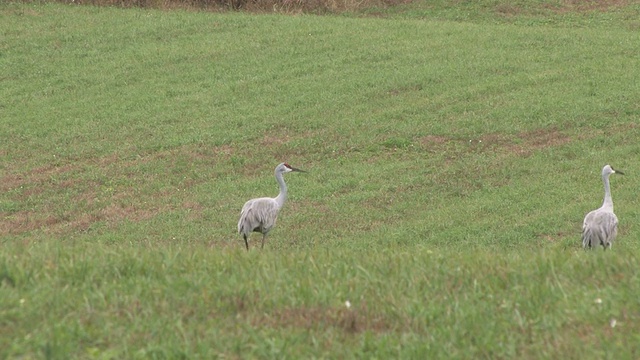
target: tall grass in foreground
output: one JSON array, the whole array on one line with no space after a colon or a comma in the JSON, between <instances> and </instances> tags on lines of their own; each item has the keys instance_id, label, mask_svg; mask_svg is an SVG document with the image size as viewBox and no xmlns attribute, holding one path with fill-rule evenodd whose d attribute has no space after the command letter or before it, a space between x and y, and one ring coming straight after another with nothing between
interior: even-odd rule
<instances>
[{"instance_id":1,"label":"tall grass in foreground","mask_svg":"<svg viewBox=\"0 0 640 360\"><path fill-rule=\"evenodd\" d=\"M554 18L554 26L543 26L545 20L492 24L483 16L467 21L428 20L191 13L2 3L0 78L0 352L2 358L88 358L334 357L638 358L637 181L640 101L638 32L614 22L610 13L595 14L578 29L572 16ZM264 250L245 251L234 229L241 205L250 197L276 195L273 167L285 160L310 172L287 178L291 195ZM612 179L613 195L621 231L612 251L582 252L579 237L582 216L602 203L601 166L608 162L628 175Z\"/></svg>"},{"instance_id":2,"label":"tall grass in foreground","mask_svg":"<svg viewBox=\"0 0 640 360\"><path fill-rule=\"evenodd\" d=\"M299 357L313 353L321 357L391 356L480 357L594 357L635 358L638 354L638 285L637 256L608 253L593 254L574 250L551 249L534 253L476 251L468 253L417 247L410 249L395 247L367 252L317 250L285 256L275 250L245 253L241 249L203 252L193 248L173 246L166 248L115 246L97 253L86 245L73 247L74 254L64 245L43 244L24 251L17 260L3 263L4 321L14 326L5 347L5 354L22 354L27 349L48 351L56 357L71 354L95 355L104 353L117 357L209 357L220 353L241 357ZM36 329L25 324L41 324Z\"/></svg>"}]
</instances>

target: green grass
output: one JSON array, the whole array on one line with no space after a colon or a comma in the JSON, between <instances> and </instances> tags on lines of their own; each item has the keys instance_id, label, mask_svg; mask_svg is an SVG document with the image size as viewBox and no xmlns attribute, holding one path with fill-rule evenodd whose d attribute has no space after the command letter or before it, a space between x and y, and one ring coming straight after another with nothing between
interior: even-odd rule
<instances>
[{"instance_id":1,"label":"green grass","mask_svg":"<svg viewBox=\"0 0 640 360\"><path fill-rule=\"evenodd\" d=\"M471 5L461 2L458 7L386 8L388 18L230 14L4 3L0 7L0 310L0 357L5 358L526 358L638 358L640 350L640 287L638 267L638 145L640 109L640 37L631 17L638 6L556 15L523 10L504 20L482 1L464 18L453 16ZM283 160L310 172L286 175L291 195L264 249L246 250L235 228L241 206L250 197L277 195L272 169ZM619 237L611 251L583 252L579 237L582 217L602 203L601 167L608 162L628 175L612 177L613 196L620 223ZM521 1L522 8L535 10L540 2Z\"/></svg>"}]
</instances>

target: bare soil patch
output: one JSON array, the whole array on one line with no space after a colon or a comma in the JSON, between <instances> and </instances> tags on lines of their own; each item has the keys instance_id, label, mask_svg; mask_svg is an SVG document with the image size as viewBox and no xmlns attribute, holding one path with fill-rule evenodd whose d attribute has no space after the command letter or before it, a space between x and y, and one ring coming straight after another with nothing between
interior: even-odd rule
<instances>
[{"instance_id":1,"label":"bare soil patch","mask_svg":"<svg viewBox=\"0 0 640 360\"><path fill-rule=\"evenodd\" d=\"M63 165L49 165L36 168L21 174L7 174L0 178L0 192L4 192L27 185L27 184L43 186L44 183L49 181L54 177L75 170L76 166L69 164Z\"/></svg>"},{"instance_id":2,"label":"bare soil patch","mask_svg":"<svg viewBox=\"0 0 640 360\"><path fill-rule=\"evenodd\" d=\"M550 147L561 146L570 142L571 138L567 135L554 128L549 128L523 132L513 135L508 135L497 133L485 134L478 138L471 139L429 135L423 137L418 140L421 145L431 151L476 152L508 153L524 157L530 156L535 152Z\"/></svg>"},{"instance_id":3,"label":"bare soil patch","mask_svg":"<svg viewBox=\"0 0 640 360\"><path fill-rule=\"evenodd\" d=\"M605 11L610 10L614 8L618 8L638 3L637 1L631 0L565 0L561 2L561 5L555 10L560 13L573 12Z\"/></svg>"},{"instance_id":4,"label":"bare soil patch","mask_svg":"<svg viewBox=\"0 0 640 360\"><path fill-rule=\"evenodd\" d=\"M314 329L320 327L330 327L342 330L346 333L360 333L366 331L379 333L391 331L391 325L382 317L367 311L366 306L362 309L358 309L354 307L349 308L316 307L300 307L279 309L271 313L254 318L252 322L255 326L267 326L276 328L285 327L290 327L310 329Z\"/></svg>"},{"instance_id":5,"label":"bare soil patch","mask_svg":"<svg viewBox=\"0 0 640 360\"><path fill-rule=\"evenodd\" d=\"M216 11L240 10L259 13L272 12L298 14L296 13L313 13L317 14L338 13L348 11L355 11L363 9L376 7L380 8L389 7L412 2L413 0L345 0L339 1L331 0L50 0L55 2L70 3L79 5L112 6L129 8L134 7L168 9L186 9Z\"/></svg>"},{"instance_id":6,"label":"bare soil patch","mask_svg":"<svg viewBox=\"0 0 640 360\"><path fill-rule=\"evenodd\" d=\"M110 154L103 157L81 159L72 163L47 165L21 172L13 172L0 177L0 191L7 193L11 192L9 199L18 205L16 210L0 212L0 235L14 235L39 230L56 233L65 233L88 230L95 222L104 222L110 225L114 225L126 220L131 221L142 221L147 220L163 212L173 210L177 206L169 204L176 194L165 186L163 190L152 190L153 183L158 181L162 174L146 173L143 165L154 164L149 166L154 171L162 171L178 166L177 163L185 163L200 167L230 156L232 150L229 146L213 147L191 145L142 154L133 157L120 154ZM182 203L190 218L198 218L204 210L196 201L185 199ZM179 185L182 191L197 184L203 179L195 180L184 177ZM33 208L26 209L27 204L33 204ZM95 174L88 177L87 173Z\"/></svg>"},{"instance_id":7,"label":"bare soil patch","mask_svg":"<svg viewBox=\"0 0 640 360\"><path fill-rule=\"evenodd\" d=\"M340 1L330 0L48 0L67 4L124 7L155 8L169 10L179 9L217 11L245 11L257 13L277 13L298 14L302 13L323 14L350 12L355 12L367 9L383 9L412 3L416 0L344 0ZM575 12L580 13L596 11L607 11L639 3L635 0L564 0L559 2L548 2L535 5L531 4L524 6L507 2L497 3L493 9L494 12L507 17L533 13L540 9L560 14ZM375 11L368 15L373 16L379 16L384 13L380 11ZM456 0L452 6L459 6ZM26 2L32 2L35 0L22 0ZM34 16L40 14L34 13L28 14Z\"/></svg>"}]
</instances>

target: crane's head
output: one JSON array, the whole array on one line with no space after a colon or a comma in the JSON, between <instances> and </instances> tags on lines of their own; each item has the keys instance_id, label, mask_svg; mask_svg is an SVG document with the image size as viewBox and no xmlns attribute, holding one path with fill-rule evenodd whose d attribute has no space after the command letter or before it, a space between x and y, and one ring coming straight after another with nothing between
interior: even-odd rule
<instances>
[{"instance_id":1,"label":"crane's head","mask_svg":"<svg viewBox=\"0 0 640 360\"><path fill-rule=\"evenodd\" d=\"M295 168L291 166L287 163L280 163L276 168L276 173L298 172L305 172L305 171Z\"/></svg>"},{"instance_id":2,"label":"crane's head","mask_svg":"<svg viewBox=\"0 0 640 360\"><path fill-rule=\"evenodd\" d=\"M622 171L616 170L614 168L609 165L605 165L602 170L602 177L607 176L611 174L617 174L624 175L624 173Z\"/></svg>"}]
</instances>

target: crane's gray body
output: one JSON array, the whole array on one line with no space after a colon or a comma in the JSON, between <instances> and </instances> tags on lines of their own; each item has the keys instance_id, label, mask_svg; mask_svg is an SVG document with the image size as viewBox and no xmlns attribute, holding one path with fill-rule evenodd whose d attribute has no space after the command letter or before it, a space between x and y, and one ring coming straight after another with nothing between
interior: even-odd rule
<instances>
[{"instance_id":1,"label":"crane's gray body","mask_svg":"<svg viewBox=\"0 0 640 360\"><path fill-rule=\"evenodd\" d=\"M246 202L241 211L240 219L238 223L238 232L243 235L248 250L248 243L247 239L251 232L258 232L263 234L262 247L264 246L264 241L268 233L275 225L279 211L284 202L281 205L272 198L257 198Z\"/></svg>"},{"instance_id":2,"label":"crane's gray body","mask_svg":"<svg viewBox=\"0 0 640 360\"><path fill-rule=\"evenodd\" d=\"M607 165L602 169L602 178L604 183L605 193L603 203L601 207L588 213L585 217L583 222L582 237L583 248L592 248L601 245L605 249L610 248L617 235L618 219L613 210L613 203L610 189L609 176L614 173L623 174L622 172L614 170L611 166Z\"/></svg>"},{"instance_id":3,"label":"crane's gray body","mask_svg":"<svg viewBox=\"0 0 640 360\"><path fill-rule=\"evenodd\" d=\"M242 208L238 225L238 232L243 236L247 251L249 248L248 243L248 239L251 232L257 232L262 233L262 243L261 247L263 248L266 237L270 230L275 226L278 214L287 199L287 187L283 178L284 173L293 171L304 172L304 171L294 168L285 163L281 163L275 169L275 176L280 188L280 192L276 198L265 197L252 199L246 202Z\"/></svg>"}]
</instances>

